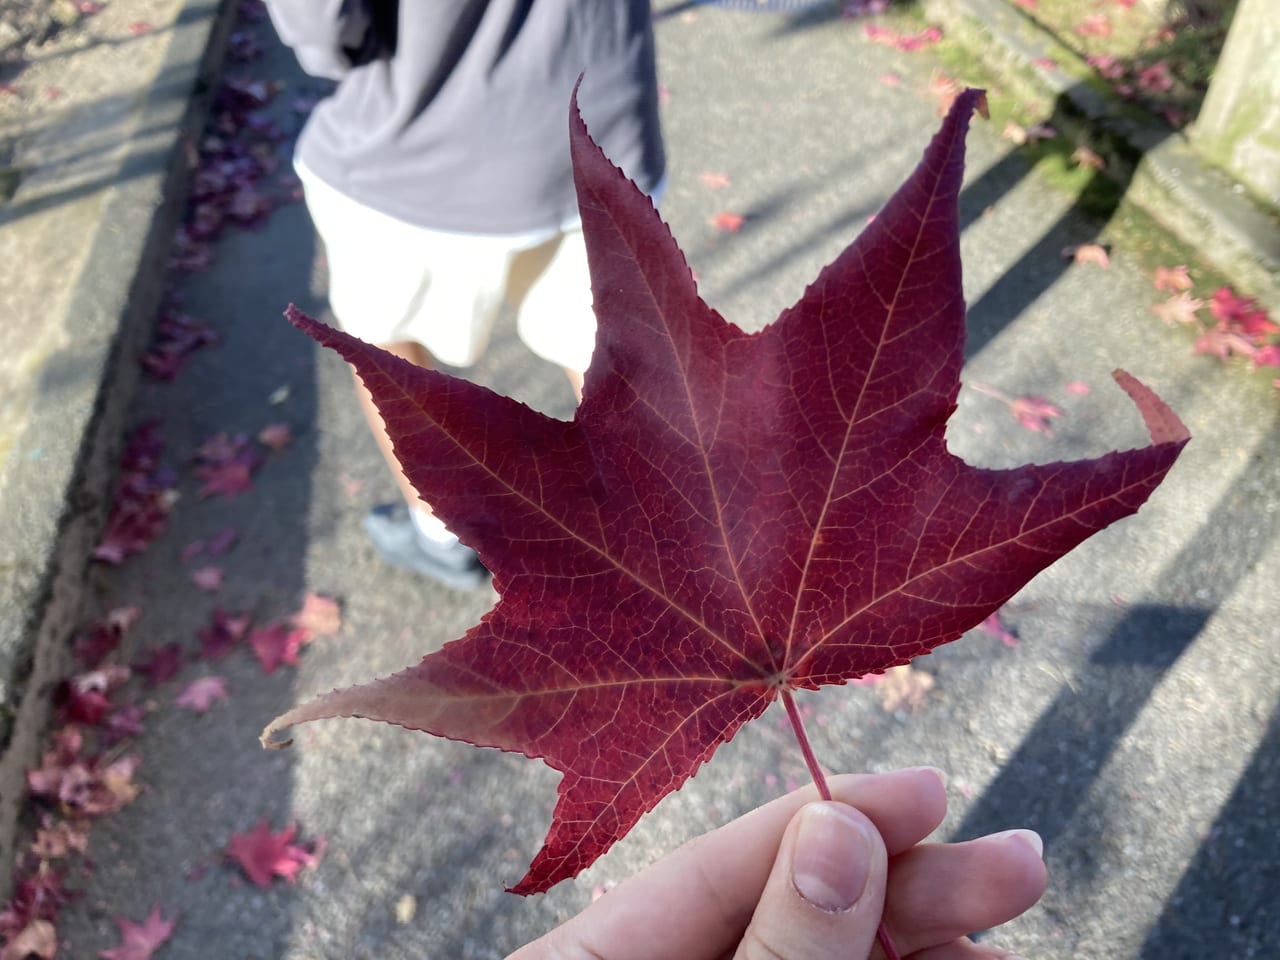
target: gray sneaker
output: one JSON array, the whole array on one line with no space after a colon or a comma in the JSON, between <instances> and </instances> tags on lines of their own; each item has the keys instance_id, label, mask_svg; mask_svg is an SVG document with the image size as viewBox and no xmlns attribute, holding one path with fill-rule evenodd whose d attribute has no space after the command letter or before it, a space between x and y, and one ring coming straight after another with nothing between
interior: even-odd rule
<instances>
[{"instance_id":1,"label":"gray sneaker","mask_svg":"<svg viewBox=\"0 0 1280 960\"><path fill-rule=\"evenodd\" d=\"M457 541L447 545L435 542L422 535L411 517L407 506L401 503L378 505L365 516L363 526L376 551L384 561L394 566L415 571L456 589L467 590L478 588L490 577L474 550Z\"/></svg>"}]
</instances>

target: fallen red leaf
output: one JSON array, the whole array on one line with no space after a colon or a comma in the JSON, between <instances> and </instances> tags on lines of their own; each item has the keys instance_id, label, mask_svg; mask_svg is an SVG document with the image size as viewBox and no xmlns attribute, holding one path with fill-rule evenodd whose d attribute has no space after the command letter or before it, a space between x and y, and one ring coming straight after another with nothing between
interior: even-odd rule
<instances>
[{"instance_id":1,"label":"fallen red leaf","mask_svg":"<svg viewBox=\"0 0 1280 960\"><path fill-rule=\"evenodd\" d=\"M341 627L341 610L338 601L309 591L305 597L302 607L290 618L294 626L306 631L309 636L327 636L337 633Z\"/></svg>"},{"instance_id":2,"label":"fallen red leaf","mask_svg":"<svg viewBox=\"0 0 1280 960\"><path fill-rule=\"evenodd\" d=\"M106 656L115 650L128 629L135 623L141 611L137 606L115 609L102 619L93 623L86 634L77 637L73 644L73 650L76 656L86 668L93 668L98 666Z\"/></svg>"},{"instance_id":3,"label":"fallen red leaf","mask_svg":"<svg viewBox=\"0 0 1280 960\"><path fill-rule=\"evenodd\" d=\"M1081 166L1098 171L1106 170L1106 161L1102 156L1086 146L1078 146L1071 155L1071 160Z\"/></svg>"},{"instance_id":4,"label":"fallen red leaf","mask_svg":"<svg viewBox=\"0 0 1280 960\"><path fill-rule=\"evenodd\" d=\"M258 442L273 450L280 450L287 446L292 440L291 428L285 423L275 423L262 427L257 436Z\"/></svg>"},{"instance_id":5,"label":"fallen red leaf","mask_svg":"<svg viewBox=\"0 0 1280 960\"><path fill-rule=\"evenodd\" d=\"M61 907L67 904L73 896L63 886L64 872L41 863L35 870L17 872L13 882L13 893L0 916L0 935L10 939L5 949L12 947L15 939L26 936L26 940L19 946L26 946L38 956L45 957L38 951L50 945L53 924ZM12 960L28 960L28 956L14 949Z\"/></svg>"},{"instance_id":6,"label":"fallen red leaf","mask_svg":"<svg viewBox=\"0 0 1280 960\"><path fill-rule=\"evenodd\" d=\"M146 919L140 925L120 916L114 917L120 931L121 941L117 947L99 952L99 957L103 960L151 960L155 950L170 938L175 927L176 918L167 920L162 917L160 905L155 904Z\"/></svg>"},{"instance_id":7,"label":"fallen red leaf","mask_svg":"<svg viewBox=\"0 0 1280 960\"><path fill-rule=\"evenodd\" d=\"M311 640L311 635L307 630L294 627L282 621L251 631L249 641L265 673L270 674L282 664L297 665L300 648Z\"/></svg>"},{"instance_id":8,"label":"fallen red leaf","mask_svg":"<svg viewBox=\"0 0 1280 960\"><path fill-rule=\"evenodd\" d=\"M1203 332L1198 336L1192 351L1198 354L1206 354L1225 360L1233 356L1253 357L1258 349L1251 339L1241 333L1231 330L1226 325L1220 324Z\"/></svg>"},{"instance_id":9,"label":"fallen red leaf","mask_svg":"<svg viewBox=\"0 0 1280 960\"><path fill-rule=\"evenodd\" d=\"M1109 255L1107 249L1100 244L1088 243L1062 249L1062 256L1066 259L1070 259L1077 264L1095 264L1105 269L1109 267Z\"/></svg>"},{"instance_id":10,"label":"fallen red leaf","mask_svg":"<svg viewBox=\"0 0 1280 960\"><path fill-rule=\"evenodd\" d=\"M1012 398L1009 405L1011 413L1020 424L1030 431L1052 436L1051 419L1063 416L1062 410L1040 395L1025 395Z\"/></svg>"},{"instance_id":11,"label":"fallen red leaf","mask_svg":"<svg viewBox=\"0 0 1280 960\"><path fill-rule=\"evenodd\" d=\"M700 174L699 177L704 186L714 190L721 189L730 186L732 181L728 175L721 173L708 171Z\"/></svg>"},{"instance_id":12,"label":"fallen red leaf","mask_svg":"<svg viewBox=\"0 0 1280 960\"><path fill-rule=\"evenodd\" d=\"M159 424L153 420L140 425L131 434L121 459L119 480L106 530L102 540L92 553L92 559L117 565L129 556L142 552L165 529L169 512L177 498L173 476L159 464L165 445L159 434Z\"/></svg>"},{"instance_id":13,"label":"fallen red leaf","mask_svg":"<svg viewBox=\"0 0 1280 960\"><path fill-rule=\"evenodd\" d=\"M252 615L248 613L231 614L219 608L213 611L211 624L207 627L199 630L197 634L201 647L200 656L207 659L217 659L223 656L246 636Z\"/></svg>"},{"instance_id":14,"label":"fallen red leaf","mask_svg":"<svg viewBox=\"0 0 1280 960\"><path fill-rule=\"evenodd\" d=\"M1111 22L1105 13L1096 13L1087 16L1081 20L1074 29L1080 36L1103 38L1110 36L1112 32Z\"/></svg>"},{"instance_id":15,"label":"fallen red leaf","mask_svg":"<svg viewBox=\"0 0 1280 960\"><path fill-rule=\"evenodd\" d=\"M145 678L147 685L153 687L170 679L178 673L182 666L183 654L181 646L175 642L169 642L146 651L140 660L134 662L134 669Z\"/></svg>"},{"instance_id":16,"label":"fallen red leaf","mask_svg":"<svg viewBox=\"0 0 1280 960\"><path fill-rule=\"evenodd\" d=\"M1238 296L1229 287L1223 287L1214 292L1210 305L1210 313L1220 321L1224 329L1251 337L1259 337L1280 332L1280 326L1276 325L1254 299Z\"/></svg>"},{"instance_id":17,"label":"fallen red leaf","mask_svg":"<svg viewBox=\"0 0 1280 960\"><path fill-rule=\"evenodd\" d=\"M196 495L201 498L218 495L231 498L252 489L252 474L261 462L260 454L243 434L233 435L221 433L206 440L197 451L194 472L203 482Z\"/></svg>"},{"instance_id":18,"label":"fallen red leaf","mask_svg":"<svg viewBox=\"0 0 1280 960\"><path fill-rule=\"evenodd\" d=\"M207 676L191 681L175 699L175 705L204 714L216 701L224 701L229 698L224 678L216 676Z\"/></svg>"},{"instance_id":19,"label":"fallen red leaf","mask_svg":"<svg viewBox=\"0 0 1280 960\"><path fill-rule=\"evenodd\" d=\"M1044 567L1093 533L1138 509L1171 467L1189 434L1158 396L1123 371L1114 375L1145 419L1153 445L1089 460L996 470L973 468L948 452L943 434L958 395L964 336L958 213L965 131L980 94L963 93L915 172L868 228L773 325L751 335L726 322L699 299L684 258L647 198L606 161L574 111L571 144L600 329L581 404L572 422L554 420L478 385L409 364L289 308L291 322L352 362L379 405L409 476L450 526L491 568L500 602L467 634L395 676L320 697L275 719L263 734L324 717L361 716L539 758L564 775L547 840L514 892L542 891L588 866L740 729L779 698L906 663L977 625Z\"/></svg>"},{"instance_id":20,"label":"fallen red leaf","mask_svg":"<svg viewBox=\"0 0 1280 960\"><path fill-rule=\"evenodd\" d=\"M745 217L739 214L726 211L716 214L712 219L712 225L718 230L735 233L741 228L745 221Z\"/></svg>"},{"instance_id":21,"label":"fallen red leaf","mask_svg":"<svg viewBox=\"0 0 1280 960\"><path fill-rule=\"evenodd\" d=\"M55 925L49 921L42 919L36 919L31 921L14 936L6 941L0 953L0 960L53 960L57 953L58 943Z\"/></svg>"},{"instance_id":22,"label":"fallen red leaf","mask_svg":"<svg viewBox=\"0 0 1280 960\"><path fill-rule=\"evenodd\" d=\"M191 579L196 586L207 592L216 592L222 588L224 576L223 568L211 565L206 565L191 572Z\"/></svg>"},{"instance_id":23,"label":"fallen red leaf","mask_svg":"<svg viewBox=\"0 0 1280 960\"><path fill-rule=\"evenodd\" d=\"M1019 645L1018 637L1009 630L1002 620L998 611L994 611L980 624L978 628L1000 640L1006 647L1015 648Z\"/></svg>"},{"instance_id":24,"label":"fallen red leaf","mask_svg":"<svg viewBox=\"0 0 1280 960\"><path fill-rule=\"evenodd\" d=\"M1198 322L1198 312L1205 304L1204 300L1191 297L1186 291L1177 294L1164 303L1153 305L1151 310L1167 324L1177 323L1194 324Z\"/></svg>"},{"instance_id":25,"label":"fallen red leaf","mask_svg":"<svg viewBox=\"0 0 1280 960\"><path fill-rule=\"evenodd\" d=\"M1157 290L1177 292L1190 290L1193 285L1187 265L1183 264L1171 267L1157 266L1154 271L1153 284Z\"/></svg>"},{"instance_id":26,"label":"fallen red leaf","mask_svg":"<svg viewBox=\"0 0 1280 960\"><path fill-rule=\"evenodd\" d=\"M225 850L226 855L238 863L250 881L262 888L270 887L275 877L281 877L291 884L295 883L298 873L305 867L316 866L322 853L322 846L318 841L310 849L293 843L297 830L296 824L291 824L276 835L271 832L267 819L263 818L252 831L233 835Z\"/></svg>"}]
</instances>

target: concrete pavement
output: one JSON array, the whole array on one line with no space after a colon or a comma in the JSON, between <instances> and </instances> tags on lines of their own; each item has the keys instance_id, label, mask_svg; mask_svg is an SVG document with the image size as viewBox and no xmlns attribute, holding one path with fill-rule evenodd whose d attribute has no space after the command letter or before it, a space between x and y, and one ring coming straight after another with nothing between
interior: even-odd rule
<instances>
[{"instance_id":1,"label":"concrete pavement","mask_svg":"<svg viewBox=\"0 0 1280 960\"><path fill-rule=\"evenodd\" d=\"M504 895L539 845L554 797L555 775L531 762L356 720L312 724L288 753L260 753L255 736L265 721L302 696L395 671L465 631L493 597L459 595L379 565L358 528L362 512L394 491L353 404L346 369L279 320L285 302L323 311L323 272L303 208L280 208L259 231L232 231L219 246L214 268L181 280L184 309L217 327L223 342L200 351L173 384L140 383L124 423L160 419L183 495L161 540L119 569L91 573L90 612L137 603L143 616L129 636L130 654L174 640L191 650L213 607L254 610L264 622L294 611L307 590L343 598L343 630L307 649L300 667L266 676L243 651L210 668L198 663L149 695L156 705L137 744L143 796L92 830L93 873L74 878L85 893L59 920L64 956L90 956L115 943L112 914L141 919L156 901L180 918L159 958L496 958L584 906L594 888L614 883L674 846L805 780L804 767L780 713L752 724L588 873L540 898ZM1194 356L1150 314L1151 281L1135 258L1115 249L1110 270L1063 262L1060 247L1093 239L1100 228L1023 168L996 130L978 123L970 135L968 186L962 200L970 331L966 380L1013 394L1044 394L1065 411L1052 438L1022 430L992 396L968 388L948 434L954 450L972 462L994 466L1086 455L1145 442L1140 420L1107 374L1123 366L1159 391L1187 421L1195 438L1165 485L1139 515L1098 536L1035 580L1005 611L1018 647L976 633L916 663L934 682L917 710L886 710L874 687L828 688L808 699L817 754L831 770L871 770L933 762L951 773L951 812L939 835L959 838L1026 824L1044 835L1053 884L1043 904L1003 932L999 944L1034 958L1269 956L1280 942L1280 919L1266 891L1275 889L1279 675L1274 585L1280 574L1277 401L1265 386ZM928 89L934 61L871 44L824 8L787 16L689 8L658 20L672 182L662 208L714 308L748 329L768 323L853 236L912 168L938 120ZM187 464L198 443L219 430L250 433L279 420L291 425L295 442L263 463L247 495L199 500ZM261 818L329 841L325 858L296 885L258 890L221 862L222 847ZM474 376L559 417L573 409L563 377L527 354L508 326ZM242 532L213 596L192 586L182 548L231 524ZM213 671L226 677L232 698L201 716L172 706L181 681ZM255 76L286 81L275 110L289 124L289 95L309 86L267 33L268 57L250 66ZM722 210L747 217L736 234L711 226ZM731 183L712 191L699 176L712 171ZM898 87L875 82L889 71L902 76Z\"/></svg>"}]
</instances>

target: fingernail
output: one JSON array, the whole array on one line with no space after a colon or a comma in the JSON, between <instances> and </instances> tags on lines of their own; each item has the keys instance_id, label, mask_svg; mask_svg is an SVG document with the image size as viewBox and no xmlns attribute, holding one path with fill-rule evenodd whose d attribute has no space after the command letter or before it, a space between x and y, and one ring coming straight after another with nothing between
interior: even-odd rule
<instances>
[{"instance_id":1,"label":"fingernail","mask_svg":"<svg viewBox=\"0 0 1280 960\"><path fill-rule=\"evenodd\" d=\"M948 785L948 776L943 770L935 766L929 765L923 765L909 768L910 771L927 771L933 774L939 781L944 788Z\"/></svg>"},{"instance_id":2,"label":"fingernail","mask_svg":"<svg viewBox=\"0 0 1280 960\"><path fill-rule=\"evenodd\" d=\"M863 825L841 812L841 805L829 803L812 803L803 809L794 847L792 873L793 886L802 898L815 907L826 912L841 912L849 909L860 899L867 884L872 849L869 837Z\"/></svg>"},{"instance_id":3,"label":"fingernail","mask_svg":"<svg viewBox=\"0 0 1280 960\"><path fill-rule=\"evenodd\" d=\"M1044 848L1042 838L1034 831L1027 829L1014 829L995 835L994 839L1017 838L1031 847L1042 860Z\"/></svg>"}]
</instances>

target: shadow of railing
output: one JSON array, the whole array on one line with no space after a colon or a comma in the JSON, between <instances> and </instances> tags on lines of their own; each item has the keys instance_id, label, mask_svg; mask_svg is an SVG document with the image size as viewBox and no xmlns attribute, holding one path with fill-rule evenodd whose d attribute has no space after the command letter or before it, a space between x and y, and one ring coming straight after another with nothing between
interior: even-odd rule
<instances>
[{"instance_id":1,"label":"shadow of railing","mask_svg":"<svg viewBox=\"0 0 1280 960\"><path fill-rule=\"evenodd\" d=\"M1204 931L1214 930L1213 955L1228 957L1257 956L1258 944L1276 944L1275 892L1280 889L1280 864L1265 853L1274 848L1276 824L1280 822L1280 704L1272 713L1264 735L1231 794L1143 944L1139 956L1151 960L1205 956Z\"/></svg>"}]
</instances>

